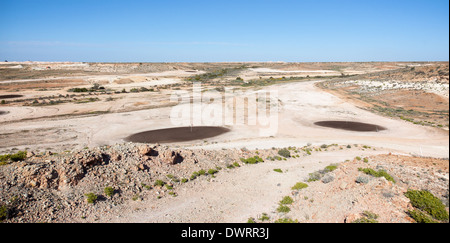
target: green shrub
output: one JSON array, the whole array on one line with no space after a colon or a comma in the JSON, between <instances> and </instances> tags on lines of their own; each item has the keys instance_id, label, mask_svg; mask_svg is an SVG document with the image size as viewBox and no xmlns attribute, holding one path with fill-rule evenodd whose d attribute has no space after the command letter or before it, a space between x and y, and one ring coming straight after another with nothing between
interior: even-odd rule
<instances>
[{"instance_id":1,"label":"green shrub","mask_svg":"<svg viewBox=\"0 0 450 243\"><path fill-rule=\"evenodd\" d=\"M106 196L111 197L113 196L115 192L114 188L110 187L105 187L104 190L104 192Z\"/></svg>"},{"instance_id":2,"label":"green shrub","mask_svg":"<svg viewBox=\"0 0 450 243\"><path fill-rule=\"evenodd\" d=\"M86 194L85 194L87 201L89 204L93 204L97 201L98 197L98 196L93 193L88 193Z\"/></svg>"},{"instance_id":3,"label":"green shrub","mask_svg":"<svg viewBox=\"0 0 450 243\"><path fill-rule=\"evenodd\" d=\"M321 179L322 175L320 172L312 172L314 173L309 173L309 177L307 181L310 182L312 182L317 181Z\"/></svg>"},{"instance_id":4,"label":"green shrub","mask_svg":"<svg viewBox=\"0 0 450 243\"><path fill-rule=\"evenodd\" d=\"M408 213L411 217L412 218L418 223L438 223L438 222L434 220L428 215L424 213L417 209L413 209L415 210L409 210Z\"/></svg>"},{"instance_id":5,"label":"green shrub","mask_svg":"<svg viewBox=\"0 0 450 243\"><path fill-rule=\"evenodd\" d=\"M199 176L198 172L193 172L193 173L190 178L190 180L194 180L195 179Z\"/></svg>"},{"instance_id":6,"label":"green shrub","mask_svg":"<svg viewBox=\"0 0 450 243\"><path fill-rule=\"evenodd\" d=\"M152 186L147 185L143 183L141 183L141 186L146 189L149 190L153 189L150 187Z\"/></svg>"},{"instance_id":7,"label":"green shrub","mask_svg":"<svg viewBox=\"0 0 450 243\"><path fill-rule=\"evenodd\" d=\"M274 169L273 171L281 173L283 173L283 171L281 169L277 168L278 169Z\"/></svg>"},{"instance_id":8,"label":"green shrub","mask_svg":"<svg viewBox=\"0 0 450 243\"><path fill-rule=\"evenodd\" d=\"M270 217L266 214L268 213L264 213L260 216L262 217L258 219L262 221L266 221L270 220Z\"/></svg>"},{"instance_id":9,"label":"green shrub","mask_svg":"<svg viewBox=\"0 0 450 243\"><path fill-rule=\"evenodd\" d=\"M264 160L258 156L253 156L255 157L246 158L248 159L242 158L240 158L241 162L243 162L245 164L256 164L262 162L264 162Z\"/></svg>"},{"instance_id":10,"label":"green shrub","mask_svg":"<svg viewBox=\"0 0 450 243\"><path fill-rule=\"evenodd\" d=\"M370 168L358 168L358 170L366 174L371 175L377 177L385 177L386 179L387 180L395 183L396 182L391 175L389 175L386 171L382 170L376 171Z\"/></svg>"},{"instance_id":11,"label":"green shrub","mask_svg":"<svg viewBox=\"0 0 450 243\"><path fill-rule=\"evenodd\" d=\"M290 189L295 190L300 190L308 187L308 185L304 183L300 182L297 183Z\"/></svg>"},{"instance_id":12,"label":"green shrub","mask_svg":"<svg viewBox=\"0 0 450 243\"><path fill-rule=\"evenodd\" d=\"M165 185L165 182L161 180L156 180L154 184L154 186L160 186L161 187Z\"/></svg>"},{"instance_id":13,"label":"green shrub","mask_svg":"<svg viewBox=\"0 0 450 243\"><path fill-rule=\"evenodd\" d=\"M436 197L431 193L427 191L423 190L420 191L416 190L408 190L405 194L406 197L410 199L411 204L416 208L422 210L426 212L434 218L438 220L444 221L449 219L449 215L445 208L445 205Z\"/></svg>"},{"instance_id":14,"label":"green shrub","mask_svg":"<svg viewBox=\"0 0 450 243\"><path fill-rule=\"evenodd\" d=\"M20 151L14 154L11 154L10 159L15 162L20 161L21 161L25 160L27 156L27 152L25 151Z\"/></svg>"},{"instance_id":15,"label":"green shrub","mask_svg":"<svg viewBox=\"0 0 450 243\"><path fill-rule=\"evenodd\" d=\"M338 165L336 164L332 164L330 165L326 167L325 168L326 173L327 172L331 172L337 169Z\"/></svg>"},{"instance_id":16,"label":"green shrub","mask_svg":"<svg viewBox=\"0 0 450 243\"><path fill-rule=\"evenodd\" d=\"M280 204L284 205L291 204L295 201L289 196L285 196L280 202Z\"/></svg>"},{"instance_id":17,"label":"green shrub","mask_svg":"<svg viewBox=\"0 0 450 243\"><path fill-rule=\"evenodd\" d=\"M277 220L276 219L275 223L298 223L298 222L297 218L296 220L293 220L289 218L281 218Z\"/></svg>"},{"instance_id":18,"label":"green shrub","mask_svg":"<svg viewBox=\"0 0 450 243\"><path fill-rule=\"evenodd\" d=\"M286 158L290 158L291 156L290 151L288 149L284 148L278 151L278 153L279 155L284 157Z\"/></svg>"},{"instance_id":19,"label":"green shrub","mask_svg":"<svg viewBox=\"0 0 450 243\"><path fill-rule=\"evenodd\" d=\"M277 208L277 212L283 213L287 213L291 211L291 210L288 206L282 205L281 205Z\"/></svg>"},{"instance_id":20,"label":"green shrub","mask_svg":"<svg viewBox=\"0 0 450 243\"><path fill-rule=\"evenodd\" d=\"M4 221L3 220L7 219L9 214L9 210L7 206L6 205L2 205L1 207L0 205L0 222Z\"/></svg>"},{"instance_id":21,"label":"green shrub","mask_svg":"<svg viewBox=\"0 0 450 243\"><path fill-rule=\"evenodd\" d=\"M209 169L208 172L209 175L213 175L219 172L218 171L218 170L213 169Z\"/></svg>"},{"instance_id":22,"label":"green shrub","mask_svg":"<svg viewBox=\"0 0 450 243\"><path fill-rule=\"evenodd\" d=\"M363 218L360 218L352 222L353 223L378 223L378 221L374 219L369 219L365 217L361 217Z\"/></svg>"},{"instance_id":23,"label":"green shrub","mask_svg":"<svg viewBox=\"0 0 450 243\"><path fill-rule=\"evenodd\" d=\"M0 155L0 165L4 165L7 164L12 161L12 162L16 162L25 160L27 157L27 152L25 151L19 151L16 153L12 154L8 154Z\"/></svg>"},{"instance_id":24,"label":"green shrub","mask_svg":"<svg viewBox=\"0 0 450 243\"><path fill-rule=\"evenodd\" d=\"M73 88L68 90L70 92L82 93L80 92L88 92L90 91L86 88Z\"/></svg>"},{"instance_id":25,"label":"green shrub","mask_svg":"<svg viewBox=\"0 0 450 243\"><path fill-rule=\"evenodd\" d=\"M365 211L361 214L364 216L352 222L353 223L377 223L379 222L377 220L379 216L376 214L369 211Z\"/></svg>"}]
</instances>

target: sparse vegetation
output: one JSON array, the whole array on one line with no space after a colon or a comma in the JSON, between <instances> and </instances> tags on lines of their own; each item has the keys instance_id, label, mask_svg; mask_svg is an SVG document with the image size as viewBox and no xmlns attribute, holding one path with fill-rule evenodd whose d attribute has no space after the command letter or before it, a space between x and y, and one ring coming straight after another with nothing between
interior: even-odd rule
<instances>
[{"instance_id":1,"label":"sparse vegetation","mask_svg":"<svg viewBox=\"0 0 450 243\"><path fill-rule=\"evenodd\" d=\"M1 205L0 208L0 222L2 222L4 220L8 218L8 211L9 211L7 206L5 205Z\"/></svg>"},{"instance_id":2,"label":"sparse vegetation","mask_svg":"<svg viewBox=\"0 0 450 243\"><path fill-rule=\"evenodd\" d=\"M27 152L25 151L18 151L17 153L0 155L0 165L4 165L8 164L12 162L16 162L25 160L27 156Z\"/></svg>"},{"instance_id":3,"label":"sparse vegetation","mask_svg":"<svg viewBox=\"0 0 450 243\"><path fill-rule=\"evenodd\" d=\"M307 180L308 182L312 182L321 180L324 175L337 169L338 165L336 164L332 164L326 167L322 170L317 171L309 174L309 178ZM333 180L334 178L329 177L326 181L325 183L327 183Z\"/></svg>"},{"instance_id":4,"label":"sparse vegetation","mask_svg":"<svg viewBox=\"0 0 450 243\"><path fill-rule=\"evenodd\" d=\"M408 211L408 215L412 218L418 223L438 223L438 221L434 220L432 217L421 211L417 209L413 209L415 210L410 210Z\"/></svg>"},{"instance_id":5,"label":"sparse vegetation","mask_svg":"<svg viewBox=\"0 0 450 243\"><path fill-rule=\"evenodd\" d=\"M361 214L364 216L352 222L353 223L377 223L379 222L377 220L379 216L376 214L369 211L365 211Z\"/></svg>"},{"instance_id":6,"label":"sparse vegetation","mask_svg":"<svg viewBox=\"0 0 450 243\"><path fill-rule=\"evenodd\" d=\"M290 218L281 218L277 220L273 223L299 223L297 219L295 220L294 220Z\"/></svg>"},{"instance_id":7,"label":"sparse vegetation","mask_svg":"<svg viewBox=\"0 0 450 243\"><path fill-rule=\"evenodd\" d=\"M258 156L253 156L255 157L251 157L246 159L244 158L240 158L241 162L243 162L245 164L255 164L259 163L264 162L264 160Z\"/></svg>"},{"instance_id":8,"label":"sparse vegetation","mask_svg":"<svg viewBox=\"0 0 450 243\"><path fill-rule=\"evenodd\" d=\"M115 192L114 188L110 187L105 187L104 190L104 192L106 196L111 197L113 196Z\"/></svg>"},{"instance_id":9,"label":"sparse vegetation","mask_svg":"<svg viewBox=\"0 0 450 243\"><path fill-rule=\"evenodd\" d=\"M366 174L376 177L383 177L387 180L395 183L396 182L392 176L390 175L384 170L375 171L374 169L368 168L359 168L358 170Z\"/></svg>"},{"instance_id":10,"label":"sparse vegetation","mask_svg":"<svg viewBox=\"0 0 450 243\"><path fill-rule=\"evenodd\" d=\"M265 221L269 221L270 219L270 218L267 213L263 213L259 219L259 220L264 222Z\"/></svg>"},{"instance_id":11,"label":"sparse vegetation","mask_svg":"<svg viewBox=\"0 0 450 243\"><path fill-rule=\"evenodd\" d=\"M218 170L213 169L209 169L208 172L209 175L213 175L219 172L218 171Z\"/></svg>"},{"instance_id":12,"label":"sparse vegetation","mask_svg":"<svg viewBox=\"0 0 450 243\"><path fill-rule=\"evenodd\" d=\"M98 197L96 194L92 193L89 193L85 194L87 202L87 203L92 204L93 204L97 201Z\"/></svg>"},{"instance_id":13,"label":"sparse vegetation","mask_svg":"<svg viewBox=\"0 0 450 243\"><path fill-rule=\"evenodd\" d=\"M283 173L283 171L281 169L277 168L272 171L274 171L279 173Z\"/></svg>"},{"instance_id":14,"label":"sparse vegetation","mask_svg":"<svg viewBox=\"0 0 450 243\"><path fill-rule=\"evenodd\" d=\"M278 152L279 155L284 157L286 158L290 158L291 156L290 151L288 149L284 148L282 150L281 148Z\"/></svg>"},{"instance_id":15,"label":"sparse vegetation","mask_svg":"<svg viewBox=\"0 0 450 243\"><path fill-rule=\"evenodd\" d=\"M281 205L286 205L291 204L295 201L289 196L285 196L280 202Z\"/></svg>"},{"instance_id":16,"label":"sparse vegetation","mask_svg":"<svg viewBox=\"0 0 450 243\"><path fill-rule=\"evenodd\" d=\"M406 197L409 198L411 203L414 207L427 213L432 217L438 220L443 221L449 221L449 215L445 208L445 206L438 198L434 196L431 192L423 190L408 190L405 194ZM417 212L415 215L418 216Z\"/></svg>"},{"instance_id":17,"label":"sparse vegetation","mask_svg":"<svg viewBox=\"0 0 450 243\"><path fill-rule=\"evenodd\" d=\"M282 213L287 213L291 211L291 209L287 206L283 205L281 205L277 208L277 212Z\"/></svg>"},{"instance_id":18,"label":"sparse vegetation","mask_svg":"<svg viewBox=\"0 0 450 243\"><path fill-rule=\"evenodd\" d=\"M338 165L336 164L332 164L330 165L326 167L325 168L326 173L327 172L331 172L337 169Z\"/></svg>"},{"instance_id":19,"label":"sparse vegetation","mask_svg":"<svg viewBox=\"0 0 450 243\"><path fill-rule=\"evenodd\" d=\"M294 190L300 190L308 187L308 185L302 182L299 182L295 184L291 189Z\"/></svg>"},{"instance_id":20,"label":"sparse vegetation","mask_svg":"<svg viewBox=\"0 0 450 243\"><path fill-rule=\"evenodd\" d=\"M162 187L163 186L166 184L164 181L160 180L156 180L154 184L154 186Z\"/></svg>"}]
</instances>

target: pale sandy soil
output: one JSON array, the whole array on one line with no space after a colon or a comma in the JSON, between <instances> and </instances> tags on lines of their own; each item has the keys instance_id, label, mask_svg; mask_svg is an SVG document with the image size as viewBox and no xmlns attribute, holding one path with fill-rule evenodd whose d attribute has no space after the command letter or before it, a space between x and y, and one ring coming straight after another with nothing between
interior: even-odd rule
<instances>
[{"instance_id":1,"label":"pale sandy soil","mask_svg":"<svg viewBox=\"0 0 450 243\"><path fill-rule=\"evenodd\" d=\"M399 120L395 120L380 116L361 109L315 87L313 82L303 82L291 84L276 85L280 107L278 133L272 137L260 137L259 126L250 126L246 125L232 126L232 131L217 138L208 139L209 142L218 142L213 144L206 144L202 141L184 144L183 146L197 148L214 148L218 149L232 147L265 148L288 146L303 146L308 143L319 144L328 144L332 143L345 144L359 143L402 151L418 155L438 157L448 157L449 148L448 133L437 128L422 127ZM64 129L78 133L76 137L65 137L64 133L60 139L80 147L113 144L123 142L123 138L134 133L150 130L172 127L170 119L171 106L154 109L92 116L60 119L56 118L48 120L44 123L40 120L9 123L2 125L2 132L14 133L19 134L23 130L48 130L49 134ZM372 123L388 128L377 133L359 133L315 126L314 122L325 120L345 120ZM10 113L0 116L1 121L15 120L38 116L44 112L54 112L54 108L7 107ZM61 141L53 141L44 137L40 136L35 138L27 137L27 143L14 145L19 148L40 146L40 149L59 146ZM142 96L144 93L125 97L121 107L126 105L133 106L137 101L145 102ZM162 97L160 102L156 102L156 106L171 103ZM152 103L153 94L149 94L148 102ZM90 104L100 110L99 104ZM14 143L15 139L6 139ZM39 140L39 144L32 142ZM11 143L8 147L15 146Z\"/></svg>"}]
</instances>

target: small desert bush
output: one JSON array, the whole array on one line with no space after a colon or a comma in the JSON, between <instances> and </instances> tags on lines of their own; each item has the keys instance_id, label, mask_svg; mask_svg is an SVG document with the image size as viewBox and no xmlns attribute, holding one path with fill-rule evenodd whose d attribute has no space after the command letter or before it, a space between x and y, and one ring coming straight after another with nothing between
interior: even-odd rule
<instances>
[{"instance_id":1,"label":"small desert bush","mask_svg":"<svg viewBox=\"0 0 450 243\"><path fill-rule=\"evenodd\" d=\"M438 223L437 221L433 220L431 216L428 215L417 209L413 209L415 210L409 210L408 213L412 219L413 218L417 223Z\"/></svg>"},{"instance_id":2,"label":"small desert bush","mask_svg":"<svg viewBox=\"0 0 450 243\"><path fill-rule=\"evenodd\" d=\"M295 201L289 196L285 196L280 202L281 205L284 205L291 204Z\"/></svg>"},{"instance_id":3,"label":"small desert bush","mask_svg":"<svg viewBox=\"0 0 450 243\"><path fill-rule=\"evenodd\" d=\"M386 172L387 171L382 170L376 171L370 168L359 168L358 170L366 174L371 175L377 177L383 177L387 180L395 183L396 182L393 177Z\"/></svg>"},{"instance_id":4,"label":"small desert bush","mask_svg":"<svg viewBox=\"0 0 450 243\"><path fill-rule=\"evenodd\" d=\"M308 187L308 185L304 183L300 182L297 183L290 189L295 190L300 190Z\"/></svg>"},{"instance_id":5,"label":"small desert bush","mask_svg":"<svg viewBox=\"0 0 450 243\"><path fill-rule=\"evenodd\" d=\"M207 173L210 175L214 175L214 174L218 173L218 170L213 169L209 169Z\"/></svg>"},{"instance_id":6,"label":"small desert bush","mask_svg":"<svg viewBox=\"0 0 450 243\"><path fill-rule=\"evenodd\" d=\"M279 173L283 173L283 171L281 169L277 168L272 170Z\"/></svg>"},{"instance_id":7,"label":"small desert bush","mask_svg":"<svg viewBox=\"0 0 450 243\"><path fill-rule=\"evenodd\" d=\"M281 218L277 220L276 219L275 223L299 223L297 219L295 220L288 218Z\"/></svg>"},{"instance_id":8,"label":"small desert bush","mask_svg":"<svg viewBox=\"0 0 450 243\"><path fill-rule=\"evenodd\" d=\"M277 208L277 212L283 213L287 213L291 211L291 210L288 206L282 205L281 205Z\"/></svg>"},{"instance_id":9,"label":"small desert bush","mask_svg":"<svg viewBox=\"0 0 450 243\"><path fill-rule=\"evenodd\" d=\"M336 164L332 164L330 165L326 167L325 168L326 173L327 172L331 172L337 169L338 165Z\"/></svg>"},{"instance_id":10,"label":"small desert bush","mask_svg":"<svg viewBox=\"0 0 450 243\"><path fill-rule=\"evenodd\" d=\"M309 176L308 180L307 180L308 182L312 182L320 180L322 176L319 172L312 172L314 173L310 173Z\"/></svg>"},{"instance_id":11,"label":"small desert bush","mask_svg":"<svg viewBox=\"0 0 450 243\"><path fill-rule=\"evenodd\" d=\"M1 207L0 205L0 222L9 218L9 211L10 211L8 207L6 205L2 205Z\"/></svg>"},{"instance_id":12,"label":"small desert bush","mask_svg":"<svg viewBox=\"0 0 450 243\"><path fill-rule=\"evenodd\" d=\"M406 197L410 199L411 204L416 208L421 210L427 213L434 218L441 221L449 221L449 215L445 208L445 206L438 198L434 196L431 192L423 190L420 191L416 190L408 190L405 194Z\"/></svg>"},{"instance_id":13,"label":"small desert bush","mask_svg":"<svg viewBox=\"0 0 450 243\"><path fill-rule=\"evenodd\" d=\"M87 202L90 204L94 204L97 201L98 197L96 194L92 193L88 193L86 194L85 194Z\"/></svg>"},{"instance_id":14,"label":"small desert bush","mask_svg":"<svg viewBox=\"0 0 450 243\"><path fill-rule=\"evenodd\" d=\"M363 217L356 220L351 223L378 223L377 219L378 219L379 216L376 214L369 211L364 211L363 213Z\"/></svg>"},{"instance_id":15,"label":"small desert bush","mask_svg":"<svg viewBox=\"0 0 450 243\"><path fill-rule=\"evenodd\" d=\"M114 188L110 187L105 187L104 190L104 192L106 196L111 197L113 196L115 192Z\"/></svg>"},{"instance_id":16,"label":"small desert bush","mask_svg":"<svg viewBox=\"0 0 450 243\"><path fill-rule=\"evenodd\" d=\"M12 162L16 162L25 160L27 156L27 152L25 151L18 151L17 153L0 155L0 165L4 165L9 163Z\"/></svg>"},{"instance_id":17,"label":"small desert bush","mask_svg":"<svg viewBox=\"0 0 450 243\"><path fill-rule=\"evenodd\" d=\"M161 187L165 185L165 182L161 180L156 180L154 184L154 186L160 186Z\"/></svg>"},{"instance_id":18,"label":"small desert bush","mask_svg":"<svg viewBox=\"0 0 450 243\"><path fill-rule=\"evenodd\" d=\"M264 222L265 221L271 220L270 219L270 218L267 213L263 213L259 219L259 220Z\"/></svg>"},{"instance_id":19,"label":"small desert bush","mask_svg":"<svg viewBox=\"0 0 450 243\"><path fill-rule=\"evenodd\" d=\"M290 151L288 149L284 148L278 151L278 153L279 155L284 157L287 158L291 157Z\"/></svg>"},{"instance_id":20,"label":"small desert bush","mask_svg":"<svg viewBox=\"0 0 450 243\"><path fill-rule=\"evenodd\" d=\"M255 164L259 163L264 162L264 160L258 156L253 156L255 157L251 157L246 159L244 158L240 158L241 162L243 162L245 164Z\"/></svg>"}]
</instances>

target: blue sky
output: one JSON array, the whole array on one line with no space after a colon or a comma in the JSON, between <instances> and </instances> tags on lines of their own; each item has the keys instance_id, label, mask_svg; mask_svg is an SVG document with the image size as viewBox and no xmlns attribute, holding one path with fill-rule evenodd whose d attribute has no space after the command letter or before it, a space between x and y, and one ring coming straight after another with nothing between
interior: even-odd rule
<instances>
[{"instance_id":1,"label":"blue sky","mask_svg":"<svg viewBox=\"0 0 450 243\"><path fill-rule=\"evenodd\" d=\"M344 61L449 61L449 0L246 0L164 0L121 0L0 0L0 59L14 61L75 61L98 62L203 62L258 61L319 62Z\"/></svg>"}]
</instances>

